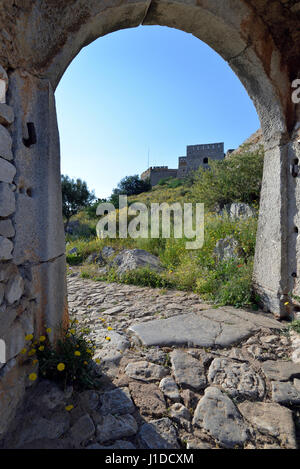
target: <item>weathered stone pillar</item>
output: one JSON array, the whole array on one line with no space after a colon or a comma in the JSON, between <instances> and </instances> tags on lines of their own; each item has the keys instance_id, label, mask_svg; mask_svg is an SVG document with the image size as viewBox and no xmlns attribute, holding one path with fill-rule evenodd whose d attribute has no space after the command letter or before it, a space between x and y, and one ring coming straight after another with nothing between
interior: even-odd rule
<instances>
[{"instance_id":1,"label":"weathered stone pillar","mask_svg":"<svg viewBox=\"0 0 300 469\"><path fill-rule=\"evenodd\" d=\"M288 300L289 288L290 288L288 276L287 255L287 233L288 209L287 186L288 148L288 144L276 144L272 148L271 144L266 143L265 148L265 156L259 218L253 278L255 290L260 296L266 310L271 311L281 318L287 314L287 309L285 304Z\"/></svg>"},{"instance_id":2,"label":"weathered stone pillar","mask_svg":"<svg viewBox=\"0 0 300 469\"><path fill-rule=\"evenodd\" d=\"M294 295L300 296L300 240L299 236L300 224L299 208L300 204L300 171L299 167L300 157L300 129L294 131L292 135L284 134L269 139L265 144L265 156L264 169L256 247L254 271L254 288L260 296L265 309L272 312L280 318L293 318L295 313L293 303Z\"/></svg>"},{"instance_id":3,"label":"weathered stone pillar","mask_svg":"<svg viewBox=\"0 0 300 469\"><path fill-rule=\"evenodd\" d=\"M27 375L35 369L32 360L22 353L26 343L25 338L26 334L33 334L36 338L48 327L53 328L52 339L56 338L62 325L67 318L65 274L64 235L61 206L60 165L59 141L54 96L50 83L46 80L41 80L25 72L17 71L10 74L7 96L8 106L3 101L3 84L0 90L0 292L0 339L4 340L6 347L6 363L0 364L0 440L11 420L29 382ZM7 87L8 78L4 70L0 68L0 83L3 76Z\"/></svg>"}]
</instances>

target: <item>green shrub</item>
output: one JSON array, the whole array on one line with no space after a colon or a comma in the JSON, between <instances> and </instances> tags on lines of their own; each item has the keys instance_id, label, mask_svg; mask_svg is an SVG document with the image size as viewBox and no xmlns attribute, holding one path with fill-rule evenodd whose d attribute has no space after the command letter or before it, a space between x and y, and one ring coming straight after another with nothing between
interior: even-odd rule
<instances>
[{"instance_id":1,"label":"green shrub","mask_svg":"<svg viewBox=\"0 0 300 469\"><path fill-rule=\"evenodd\" d=\"M235 261L222 262L216 265L214 269L206 269L201 276L197 279L196 286L196 292L200 294L204 299L210 300L222 305L231 305L238 307L252 305L254 301L252 293L251 281L252 279L252 264L239 264Z\"/></svg>"},{"instance_id":2,"label":"green shrub","mask_svg":"<svg viewBox=\"0 0 300 469\"><path fill-rule=\"evenodd\" d=\"M300 334L300 320L295 320L289 325L289 329L290 329Z\"/></svg>"},{"instance_id":3,"label":"green shrub","mask_svg":"<svg viewBox=\"0 0 300 469\"><path fill-rule=\"evenodd\" d=\"M83 259L82 255L76 253L74 254L67 254L66 257L67 263L70 265L78 265L82 264L83 260Z\"/></svg>"},{"instance_id":4,"label":"green shrub","mask_svg":"<svg viewBox=\"0 0 300 469\"><path fill-rule=\"evenodd\" d=\"M95 347L94 341L89 339L89 329L80 329L74 320L68 329L64 331L63 338L59 340L54 347L47 338L41 342L42 336L36 350L36 356L39 363L39 372L41 377L60 382L65 385L71 384L80 389L92 389L99 386L99 374L95 372L92 359Z\"/></svg>"},{"instance_id":5,"label":"green shrub","mask_svg":"<svg viewBox=\"0 0 300 469\"><path fill-rule=\"evenodd\" d=\"M218 161L209 160L209 170L201 168L195 172L195 182L192 188L192 196L195 201L204 203L208 210L213 210L217 204L222 208L227 204L234 202L242 202L253 205L259 202L261 187L263 168L263 162L264 154L262 146L257 152L242 152L224 160Z\"/></svg>"}]
</instances>

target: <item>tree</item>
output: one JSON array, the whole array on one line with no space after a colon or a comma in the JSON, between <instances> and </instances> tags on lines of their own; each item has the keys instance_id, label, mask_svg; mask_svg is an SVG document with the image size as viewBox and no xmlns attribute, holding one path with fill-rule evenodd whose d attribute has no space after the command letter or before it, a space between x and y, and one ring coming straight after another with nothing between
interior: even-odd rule
<instances>
[{"instance_id":1,"label":"tree","mask_svg":"<svg viewBox=\"0 0 300 469\"><path fill-rule=\"evenodd\" d=\"M149 179L143 180L137 175L127 176L122 179L118 184L117 188L113 189L113 192L110 198L110 202L118 209L119 195L125 195L130 196L139 194L151 190L151 184Z\"/></svg>"},{"instance_id":2,"label":"tree","mask_svg":"<svg viewBox=\"0 0 300 469\"><path fill-rule=\"evenodd\" d=\"M107 199L103 198L105 199L95 199L91 204L87 206L85 210L89 218L93 219L96 218L97 215L96 214L99 204L108 202Z\"/></svg>"},{"instance_id":3,"label":"tree","mask_svg":"<svg viewBox=\"0 0 300 469\"><path fill-rule=\"evenodd\" d=\"M193 199L198 202L204 202L208 209L213 210L217 204L221 209L227 204L235 202L241 202L251 204L259 202L262 179L264 154L263 147L258 150L253 152L247 150L221 161L217 161L209 160L209 170L202 168L195 172L195 181L192 191Z\"/></svg>"},{"instance_id":4,"label":"tree","mask_svg":"<svg viewBox=\"0 0 300 469\"><path fill-rule=\"evenodd\" d=\"M61 175L62 199L63 211L63 215L66 219L65 230L69 223L71 217L79 212L83 208L88 207L95 198L94 192L89 191L86 182L79 179L75 180L70 178L66 175Z\"/></svg>"}]
</instances>

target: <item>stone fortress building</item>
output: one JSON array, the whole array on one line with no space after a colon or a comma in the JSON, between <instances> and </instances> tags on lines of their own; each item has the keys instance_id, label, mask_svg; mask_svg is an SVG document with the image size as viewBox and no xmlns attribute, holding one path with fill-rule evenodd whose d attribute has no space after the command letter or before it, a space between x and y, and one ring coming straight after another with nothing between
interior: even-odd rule
<instances>
[{"instance_id":1,"label":"stone fortress building","mask_svg":"<svg viewBox=\"0 0 300 469\"><path fill-rule=\"evenodd\" d=\"M224 144L222 141L221 143L201 144L187 146L186 156L179 157L178 165L178 169L171 169L166 166L157 166L151 167L141 174L141 179L145 180L149 178L152 186L157 185L160 180L168 177L179 178L184 178L191 172L196 170L200 167L209 168L209 159L216 160L221 160L225 158L224 149Z\"/></svg>"}]
</instances>

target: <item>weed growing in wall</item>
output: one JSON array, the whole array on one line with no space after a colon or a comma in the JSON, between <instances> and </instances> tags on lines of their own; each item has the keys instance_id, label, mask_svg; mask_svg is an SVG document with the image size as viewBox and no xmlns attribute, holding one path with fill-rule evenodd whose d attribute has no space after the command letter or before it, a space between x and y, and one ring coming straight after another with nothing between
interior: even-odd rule
<instances>
[{"instance_id":1,"label":"weed growing in wall","mask_svg":"<svg viewBox=\"0 0 300 469\"><path fill-rule=\"evenodd\" d=\"M62 339L61 337L54 346L50 341L49 337L51 333L51 329L47 329L46 335L42 335L35 341L32 335L26 335L26 346L21 353L28 359L32 361L33 366L38 365L38 372L40 377L45 378L61 383L64 387L71 384L76 388L81 390L86 389L94 389L99 387L99 374L97 365L99 361L95 362L93 358L95 347L94 341L89 338L89 330L79 327L77 321L73 320L67 330L65 330ZM29 375L29 380L34 381L38 378L37 373L34 372Z\"/></svg>"}]
</instances>

